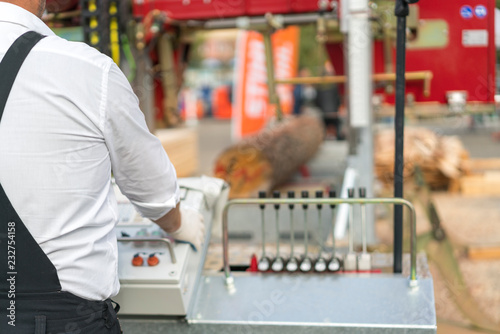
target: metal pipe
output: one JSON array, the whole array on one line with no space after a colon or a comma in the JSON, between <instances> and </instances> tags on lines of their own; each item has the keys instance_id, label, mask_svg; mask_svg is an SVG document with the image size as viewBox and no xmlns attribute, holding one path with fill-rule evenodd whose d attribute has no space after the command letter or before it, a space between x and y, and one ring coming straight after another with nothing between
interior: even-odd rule
<instances>
[{"instance_id":1,"label":"metal pipe","mask_svg":"<svg viewBox=\"0 0 500 334\"><path fill-rule=\"evenodd\" d=\"M406 32L406 16L399 16L397 20L397 45L396 78L396 88L395 119L394 123L395 131L395 147L394 170L394 198L403 198L403 195L404 142L405 81L405 55ZM399 273L402 271L402 250L403 228L403 212L401 206L397 205L394 208L394 272Z\"/></svg>"},{"instance_id":2,"label":"metal pipe","mask_svg":"<svg viewBox=\"0 0 500 334\"><path fill-rule=\"evenodd\" d=\"M229 263L229 258L228 213L230 208L236 205L249 205L284 204L307 205L321 204L325 205L354 204L394 204L406 206L410 212L410 241L411 257L410 280L410 285L415 286L417 282L416 267L416 215L415 209L412 203L402 198L354 198L350 199L342 198L316 198L312 199L235 199L230 201L224 206L222 219L223 251L224 274L226 282L230 287L233 284L234 280L231 274Z\"/></svg>"},{"instance_id":3,"label":"metal pipe","mask_svg":"<svg viewBox=\"0 0 500 334\"><path fill-rule=\"evenodd\" d=\"M362 233L362 251L363 253L367 253L367 241L366 220L366 205L362 204L360 205L361 209L361 213ZM366 188L360 188L359 191L359 197L361 198L365 198L366 196Z\"/></svg>"},{"instance_id":4,"label":"metal pipe","mask_svg":"<svg viewBox=\"0 0 500 334\"><path fill-rule=\"evenodd\" d=\"M382 27L383 41L383 47L384 69L384 73L392 73L394 72L392 48L392 38L390 34L391 29L390 25L385 24L381 22ZM392 84L388 84L385 88L385 92L388 94L392 94L394 91L394 87Z\"/></svg>"},{"instance_id":5,"label":"metal pipe","mask_svg":"<svg viewBox=\"0 0 500 334\"><path fill-rule=\"evenodd\" d=\"M361 213L362 231L362 251L363 253L367 253L367 244L366 225L366 209L365 205L361 205Z\"/></svg>"},{"instance_id":6,"label":"metal pipe","mask_svg":"<svg viewBox=\"0 0 500 334\"><path fill-rule=\"evenodd\" d=\"M280 238L279 219L279 210L275 210L275 217L276 235L276 258L279 258L280 256Z\"/></svg>"},{"instance_id":7,"label":"metal pipe","mask_svg":"<svg viewBox=\"0 0 500 334\"><path fill-rule=\"evenodd\" d=\"M346 76L340 75L330 76L308 77L302 77L282 79L275 79L276 84L323 84L342 83L346 83Z\"/></svg>"},{"instance_id":8,"label":"metal pipe","mask_svg":"<svg viewBox=\"0 0 500 334\"><path fill-rule=\"evenodd\" d=\"M423 102L419 103L417 102L412 107L405 110L405 115L411 117L416 117L429 119L432 118L441 118L453 116L459 116L479 114L486 114L495 112L495 107L493 104L469 102L466 107L465 111L459 113L450 111L447 105L436 102ZM381 105L378 111L373 114L377 117L394 117L395 114L394 107L389 105Z\"/></svg>"},{"instance_id":9,"label":"metal pipe","mask_svg":"<svg viewBox=\"0 0 500 334\"><path fill-rule=\"evenodd\" d=\"M174 250L172 244L171 240L166 238L150 238L130 237L126 237L124 238L117 238L117 241L125 243L126 242L162 242L166 243L171 257L172 263L176 264L176 258Z\"/></svg>"},{"instance_id":10,"label":"metal pipe","mask_svg":"<svg viewBox=\"0 0 500 334\"><path fill-rule=\"evenodd\" d=\"M261 258L264 258L266 255L265 242L265 213L263 209L261 209L261 217L262 241L262 253Z\"/></svg>"},{"instance_id":11,"label":"metal pipe","mask_svg":"<svg viewBox=\"0 0 500 334\"><path fill-rule=\"evenodd\" d=\"M332 259L335 258L336 254L336 248L335 241L336 243L335 236L335 226L336 221L334 213L334 211L336 207L335 205L330 205L331 211L332 231ZM329 198L336 198L336 191L334 190L330 190L329 193Z\"/></svg>"},{"instance_id":12,"label":"metal pipe","mask_svg":"<svg viewBox=\"0 0 500 334\"><path fill-rule=\"evenodd\" d=\"M354 209L353 205L349 205L348 229L348 245L349 253L352 254L354 253ZM348 189L349 198L354 198L354 188L349 188L351 189Z\"/></svg>"},{"instance_id":13,"label":"metal pipe","mask_svg":"<svg viewBox=\"0 0 500 334\"><path fill-rule=\"evenodd\" d=\"M276 79L275 82L277 84L316 84L320 85L325 84L335 84L344 83L347 81L347 77L344 75L337 75L335 76L304 77L291 78L285 79ZM416 71L414 72L405 72L405 79L408 81L414 81L423 80L424 82L423 92L425 96L429 96L430 92L431 82L433 78L433 73L430 71ZM396 73L377 73L372 76L373 81L377 82L384 81L396 81Z\"/></svg>"},{"instance_id":14,"label":"metal pipe","mask_svg":"<svg viewBox=\"0 0 500 334\"><path fill-rule=\"evenodd\" d=\"M423 92L424 96L429 97L430 95L431 85L431 81L433 77L433 73L429 71L425 71L428 72L429 72L424 80L423 85Z\"/></svg>"},{"instance_id":15,"label":"metal pipe","mask_svg":"<svg viewBox=\"0 0 500 334\"><path fill-rule=\"evenodd\" d=\"M293 211L294 210L290 209L290 242L291 248L290 253L290 257L291 259L294 255L294 249L295 237L294 222Z\"/></svg>"},{"instance_id":16,"label":"metal pipe","mask_svg":"<svg viewBox=\"0 0 500 334\"><path fill-rule=\"evenodd\" d=\"M384 63L384 67L385 73L393 73L394 71L392 52L392 39L390 34L391 32L391 27L389 26L384 26L382 27L383 39L383 47Z\"/></svg>"},{"instance_id":17,"label":"metal pipe","mask_svg":"<svg viewBox=\"0 0 500 334\"><path fill-rule=\"evenodd\" d=\"M239 28L245 27L248 28L258 26L265 26L269 23L265 16L256 16L254 17L248 17L228 18L211 20L201 21L197 20L179 21L172 20L170 23L176 25L208 29L216 29ZM310 13L306 14L273 15L284 25L307 24L312 23L316 23L320 15L319 13ZM324 15L326 20L336 20L338 19L337 15L331 12L326 12Z\"/></svg>"},{"instance_id":18,"label":"metal pipe","mask_svg":"<svg viewBox=\"0 0 500 334\"><path fill-rule=\"evenodd\" d=\"M163 106L163 118L168 128L171 127L178 123L177 117L178 99L177 100L178 92L177 74L175 68L174 52L171 35L165 34L161 35L158 41L158 46L159 62L161 71L162 85L164 97L162 102Z\"/></svg>"},{"instance_id":19,"label":"metal pipe","mask_svg":"<svg viewBox=\"0 0 500 334\"><path fill-rule=\"evenodd\" d=\"M268 30L263 33L264 41L266 62L267 74L267 82L269 94L269 98L270 104L275 106L275 111L277 120L280 121L283 119L283 115L280 104L279 97L277 94L276 89L274 63L273 48L271 38L271 32L269 28Z\"/></svg>"},{"instance_id":20,"label":"metal pipe","mask_svg":"<svg viewBox=\"0 0 500 334\"><path fill-rule=\"evenodd\" d=\"M54 20L61 19L65 19L69 18L78 17L81 15L82 11L80 10L73 10L75 11L70 11L58 13L52 13L46 14L42 16L42 21L47 22Z\"/></svg>"}]
</instances>

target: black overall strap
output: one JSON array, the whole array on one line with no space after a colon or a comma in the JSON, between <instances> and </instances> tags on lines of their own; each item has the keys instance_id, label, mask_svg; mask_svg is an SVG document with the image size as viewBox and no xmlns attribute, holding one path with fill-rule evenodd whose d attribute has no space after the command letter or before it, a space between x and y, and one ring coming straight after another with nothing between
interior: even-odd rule
<instances>
[{"instance_id":1,"label":"black overall strap","mask_svg":"<svg viewBox=\"0 0 500 334\"><path fill-rule=\"evenodd\" d=\"M1 76L0 85L0 123L4 111L7 100L17 75L24 61L31 50L39 41L45 37L45 36L33 31L29 31L18 38L6 53L0 65L0 72Z\"/></svg>"},{"instance_id":2,"label":"black overall strap","mask_svg":"<svg viewBox=\"0 0 500 334\"><path fill-rule=\"evenodd\" d=\"M25 226L16 212L3 188L0 183L0 293L1 309L5 310L4 302L11 303L17 294L22 293L60 291L61 289L56 269ZM0 122L12 87L16 77L24 61L31 50L44 36L32 31L26 33L17 39L6 53L0 65ZM6 162L0 155L0 160Z\"/></svg>"}]
</instances>

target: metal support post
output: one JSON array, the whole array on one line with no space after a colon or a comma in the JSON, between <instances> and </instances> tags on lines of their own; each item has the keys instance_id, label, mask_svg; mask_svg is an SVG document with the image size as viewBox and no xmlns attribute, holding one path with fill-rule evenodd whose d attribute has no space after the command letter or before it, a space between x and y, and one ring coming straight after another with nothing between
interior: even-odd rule
<instances>
[{"instance_id":1,"label":"metal support post","mask_svg":"<svg viewBox=\"0 0 500 334\"><path fill-rule=\"evenodd\" d=\"M348 51L346 55L348 64L349 122L352 129L351 133L356 133L359 141L350 140L351 147L350 152L355 155L349 159L350 167L357 169L359 177L357 185L366 188L366 197L373 197L374 164L373 141L372 89L372 36L369 19L370 15L368 0L354 0L348 2L348 28L347 41ZM374 222L374 208L368 207L366 216L367 238L368 243L375 243Z\"/></svg>"},{"instance_id":2,"label":"metal support post","mask_svg":"<svg viewBox=\"0 0 500 334\"><path fill-rule=\"evenodd\" d=\"M396 92L395 115L395 153L394 176L394 198L403 198L403 181L404 159L403 151L404 147L404 119L405 97L405 65L406 61L405 57L406 53L406 18L409 14L409 3L415 3L419 0L396 0L395 11L395 15L397 18L397 35L396 58ZM394 273L401 273L402 269L402 252L403 226L403 207L397 204L394 208Z\"/></svg>"}]
</instances>

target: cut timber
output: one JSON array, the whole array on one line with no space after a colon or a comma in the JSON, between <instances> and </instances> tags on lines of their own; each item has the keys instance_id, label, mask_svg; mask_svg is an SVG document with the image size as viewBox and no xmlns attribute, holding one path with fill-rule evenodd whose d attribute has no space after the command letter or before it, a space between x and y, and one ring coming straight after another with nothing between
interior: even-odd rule
<instances>
[{"instance_id":1,"label":"cut timber","mask_svg":"<svg viewBox=\"0 0 500 334\"><path fill-rule=\"evenodd\" d=\"M163 146L176 170L178 177L185 177L192 176L198 171L198 136L196 130L189 128L176 128L172 129L161 129L156 131L156 135L160 140Z\"/></svg>"},{"instance_id":2,"label":"cut timber","mask_svg":"<svg viewBox=\"0 0 500 334\"><path fill-rule=\"evenodd\" d=\"M500 195L500 171L488 171L479 174L471 175L465 175L460 178L460 190L463 195L477 195L496 196Z\"/></svg>"},{"instance_id":3,"label":"cut timber","mask_svg":"<svg viewBox=\"0 0 500 334\"><path fill-rule=\"evenodd\" d=\"M485 159L475 159L465 160L464 162L464 166L465 166L467 170L473 171L486 170L500 170L500 159L498 158L489 158Z\"/></svg>"},{"instance_id":4,"label":"cut timber","mask_svg":"<svg viewBox=\"0 0 500 334\"><path fill-rule=\"evenodd\" d=\"M490 246L480 245L477 246L469 246L467 250L468 258L474 260L481 260L500 259L500 245Z\"/></svg>"},{"instance_id":5,"label":"cut timber","mask_svg":"<svg viewBox=\"0 0 500 334\"><path fill-rule=\"evenodd\" d=\"M455 187L464 195L475 196L481 195L492 196L500 196L500 159L496 158L492 158L488 159L473 159L465 160L464 163L466 174L457 179Z\"/></svg>"},{"instance_id":6,"label":"cut timber","mask_svg":"<svg viewBox=\"0 0 500 334\"><path fill-rule=\"evenodd\" d=\"M286 182L295 174L299 167L303 165L314 156L323 140L324 136L323 122L317 117L310 115L303 115L296 118L292 117L263 130L256 135L246 138L225 150L216 160L215 169L215 176L226 180L231 186L230 198L252 196L257 190L269 190Z\"/></svg>"},{"instance_id":7,"label":"cut timber","mask_svg":"<svg viewBox=\"0 0 500 334\"><path fill-rule=\"evenodd\" d=\"M440 136L428 129L415 127L408 127L405 131L404 138L405 142L404 155L403 177L406 179L413 176L415 171L415 166L419 166L422 172L426 183L433 189L445 189L449 187L452 180L457 179L464 174L465 168L463 161L469 156L458 137ZM375 139L375 172L379 180L385 184L390 186L393 182L394 172L394 133L393 129L386 129L378 132Z\"/></svg>"}]
</instances>

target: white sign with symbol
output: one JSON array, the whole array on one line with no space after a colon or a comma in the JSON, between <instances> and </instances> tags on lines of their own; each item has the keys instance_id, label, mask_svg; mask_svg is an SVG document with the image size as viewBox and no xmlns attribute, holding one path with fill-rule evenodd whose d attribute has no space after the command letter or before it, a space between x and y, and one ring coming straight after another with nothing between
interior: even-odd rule
<instances>
[{"instance_id":1,"label":"white sign with symbol","mask_svg":"<svg viewBox=\"0 0 500 334\"><path fill-rule=\"evenodd\" d=\"M473 16L473 10L471 6L465 5L460 8L460 14L463 18L468 19L472 18Z\"/></svg>"},{"instance_id":2,"label":"white sign with symbol","mask_svg":"<svg viewBox=\"0 0 500 334\"><path fill-rule=\"evenodd\" d=\"M482 30L463 30L462 33L462 43L464 47L487 47L488 45L488 31L484 29L485 30L481 29Z\"/></svg>"},{"instance_id":3,"label":"white sign with symbol","mask_svg":"<svg viewBox=\"0 0 500 334\"><path fill-rule=\"evenodd\" d=\"M487 8L483 5L478 5L474 8L474 12L476 16L477 17L481 19L486 17L487 15Z\"/></svg>"}]
</instances>

